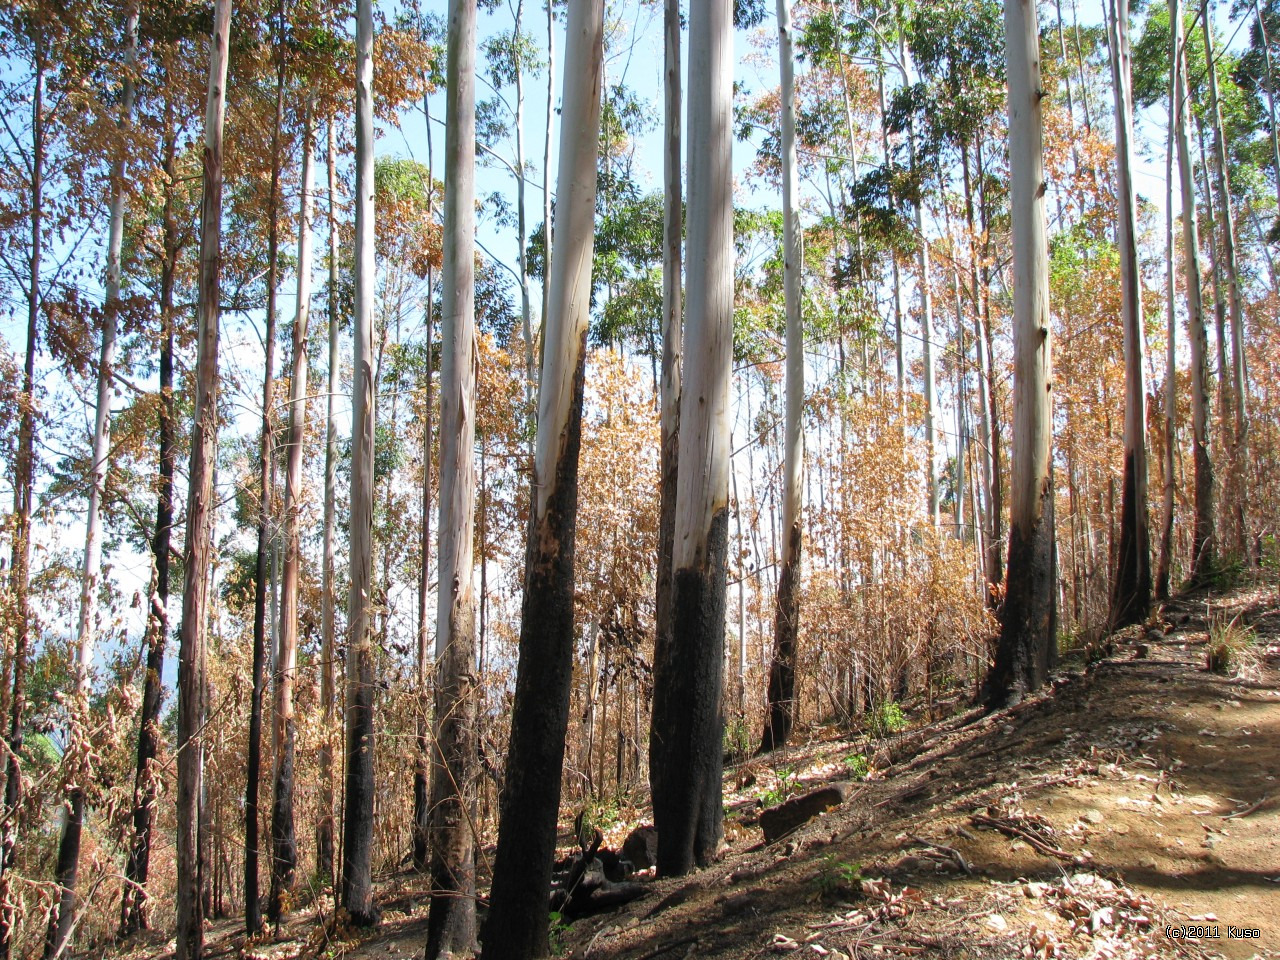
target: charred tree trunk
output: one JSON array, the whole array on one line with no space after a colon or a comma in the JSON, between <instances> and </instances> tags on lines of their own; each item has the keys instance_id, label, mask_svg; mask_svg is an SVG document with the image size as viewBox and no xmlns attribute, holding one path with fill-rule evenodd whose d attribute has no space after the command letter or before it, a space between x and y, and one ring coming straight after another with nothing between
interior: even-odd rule
<instances>
[{"instance_id":1,"label":"charred tree trunk","mask_svg":"<svg viewBox=\"0 0 1280 960\"><path fill-rule=\"evenodd\" d=\"M776 0L780 42L782 150L782 195L784 230L784 292L786 315L786 383L782 521L783 542L775 609L775 644L769 679L767 713L760 749L762 753L787 743L796 717L795 682L800 606L799 578L802 543L802 475L804 440L802 428L804 381L803 331L801 314L800 233L796 207L797 179L795 149L794 71L790 0Z\"/></svg>"},{"instance_id":2,"label":"charred tree trunk","mask_svg":"<svg viewBox=\"0 0 1280 960\"><path fill-rule=\"evenodd\" d=\"M732 356L733 263L731 166L732 42L732 4L726 0L708 0L691 8L690 117L687 356L683 372L679 469L673 566L673 634L667 655L655 661L650 770L658 844L658 872L665 876L684 874L715 859L722 834L722 682L728 520L729 438L728 414Z\"/></svg>"},{"instance_id":3,"label":"charred tree trunk","mask_svg":"<svg viewBox=\"0 0 1280 960\"><path fill-rule=\"evenodd\" d=\"M548 954L548 899L554 854L573 661L573 574L581 419L591 276L603 66L603 0L569 0L555 233L559 246L551 267L550 311L546 318L542 371L539 382L538 422L516 688L489 917L485 930L485 954L517 960Z\"/></svg>"},{"instance_id":4,"label":"charred tree trunk","mask_svg":"<svg viewBox=\"0 0 1280 960\"><path fill-rule=\"evenodd\" d=\"M992 707L1015 703L1042 685L1056 660L1056 561L1051 457L1052 443L1051 345L1038 41L1035 3L1011 2L1005 4L1009 95L1010 154L1013 159L1010 191L1013 257L1015 398L1012 498L1006 599L1001 614L1002 627L994 664L987 679L986 699Z\"/></svg>"}]
</instances>

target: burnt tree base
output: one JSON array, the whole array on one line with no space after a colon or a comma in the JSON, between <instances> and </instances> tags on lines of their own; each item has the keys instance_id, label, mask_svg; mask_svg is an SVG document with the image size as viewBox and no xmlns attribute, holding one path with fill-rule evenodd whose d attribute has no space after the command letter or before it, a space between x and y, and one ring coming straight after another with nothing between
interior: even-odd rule
<instances>
[{"instance_id":1,"label":"burnt tree base","mask_svg":"<svg viewBox=\"0 0 1280 960\"><path fill-rule=\"evenodd\" d=\"M527 554L519 656L505 783L500 806L500 823L488 917L482 937L484 957L502 960L525 960L549 955L549 898L555 852L566 734L568 725L573 664L573 604L578 475L586 346L584 332L574 377L573 401L554 478L537 478L554 484L542 517L531 517Z\"/></svg>"},{"instance_id":2,"label":"burnt tree base","mask_svg":"<svg viewBox=\"0 0 1280 960\"><path fill-rule=\"evenodd\" d=\"M766 753L787 743L796 720L795 681L799 616L799 594L797 581L800 564L802 536L800 525L796 523L789 532L788 550L779 576L775 622L775 643L769 678L767 713L759 753Z\"/></svg>"},{"instance_id":3,"label":"burnt tree base","mask_svg":"<svg viewBox=\"0 0 1280 960\"><path fill-rule=\"evenodd\" d=\"M1152 591L1150 538L1145 503L1139 503L1136 488L1135 458L1133 452L1126 452L1122 488L1121 521L1117 554L1117 567L1111 601L1110 626L1114 630L1145 621L1151 609Z\"/></svg>"},{"instance_id":4,"label":"burnt tree base","mask_svg":"<svg viewBox=\"0 0 1280 960\"><path fill-rule=\"evenodd\" d=\"M1056 548L1054 536L1053 484L1051 477L1044 481L1041 493L1039 520L1028 526L1015 522L1011 524L1006 596L1001 612L1001 630L994 663L987 678L984 699L988 707L997 708L1015 704L1044 684L1057 661L1057 615Z\"/></svg>"},{"instance_id":5,"label":"burnt tree base","mask_svg":"<svg viewBox=\"0 0 1280 960\"><path fill-rule=\"evenodd\" d=\"M679 876L714 862L723 832L722 774L723 770L723 717L722 702L728 511L723 507L714 515L708 536L706 559L703 569L681 568L673 573L671 640L655 659L650 771L655 825L658 832L658 876Z\"/></svg>"},{"instance_id":6,"label":"burnt tree base","mask_svg":"<svg viewBox=\"0 0 1280 960\"><path fill-rule=\"evenodd\" d=\"M295 724L290 718L286 724L276 778L271 827L272 851L270 895L267 910L267 918L274 925L278 925L287 912L295 880L297 861L297 848L293 804L295 753Z\"/></svg>"}]
</instances>

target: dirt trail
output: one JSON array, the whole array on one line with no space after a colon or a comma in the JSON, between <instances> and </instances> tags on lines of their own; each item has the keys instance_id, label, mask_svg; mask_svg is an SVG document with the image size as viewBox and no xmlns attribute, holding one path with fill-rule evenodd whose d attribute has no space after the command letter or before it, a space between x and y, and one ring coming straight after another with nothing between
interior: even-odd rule
<instances>
[{"instance_id":1,"label":"dirt trail","mask_svg":"<svg viewBox=\"0 0 1280 960\"><path fill-rule=\"evenodd\" d=\"M1280 600L1272 583L1217 597L1187 597L1166 605L1161 636L1135 629L1112 639L1102 660L1069 662L1046 693L995 715L972 709L882 742L872 752L859 742L832 738L730 770L726 781L727 849L720 864L694 877L653 883L653 892L625 908L556 930L556 953L581 960L679 960L683 958L852 957L1280 957ZM419 878L407 874L382 884L383 923L374 931L344 939L318 925L315 907L298 913L279 941L243 947L234 921L210 931L211 956L274 960L310 957L388 958L421 956L426 926L426 897ZM871 772L844 804L769 846L761 842L760 796L808 789L861 772L848 759L863 751L871 757ZM1203 668L1210 619L1238 616L1257 631L1258 664L1241 676L1221 676ZM1198 940L1169 937L1168 930L1199 926L1218 937ZM1257 930L1257 938L1232 939L1236 929ZM625 825L609 838L619 844Z\"/></svg>"}]
</instances>

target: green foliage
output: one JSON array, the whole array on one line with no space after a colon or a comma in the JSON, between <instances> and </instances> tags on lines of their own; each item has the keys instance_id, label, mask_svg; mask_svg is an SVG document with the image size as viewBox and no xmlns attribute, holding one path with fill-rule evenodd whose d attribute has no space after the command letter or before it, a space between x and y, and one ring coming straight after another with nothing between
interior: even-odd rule
<instances>
[{"instance_id":1,"label":"green foliage","mask_svg":"<svg viewBox=\"0 0 1280 960\"><path fill-rule=\"evenodd\" d=\"M566 946L564 938L569 927L568 923L559 911L551 911L548 935L550 952L554 956L560 956L565 952Z\"/></svg>"},{"instance_id":2,"label":"green foliage","mask_svg":"<svg viewBox=\"0 0 1280 960\"><path fill-rule=\"evenodd\" d=\"M860 864L843 860L834 853L828 853L821 858L815 881L821 895L825 898L840 896L848 896L858 891L862 880Z\"/></svg>"},{"instance_id":3,"label":"green foliage","mask_svg":"<svg viewBox=\"0 0 1280 960\"><path fill-rule=\"evenodd\" d=\"M899 704L892 700L886 700L877 704L869 713L867 723L870 734L874 737L881 738L899 732L907 727L907 720Z\"/></svg>"},{"instance_id":4,"label":"green foliage","mask_svg":"<svg viewBox=\"0 0 1280 960\"><path fill-rule=\"evenodd\" d=\"M1229 620L1222 616L1215 617L1210 623L1209 638L1206 650L1206 666L1209 671L1224 675L1236 675L1251 666L1256 660L1255 646L1257 638L1255 630L1250 626L1241 623L1238 615Z\"/></svg>"},{"instance_id":5,"label":"green foliage","mask_svg":"<svg viewBox=\"0 0 1280 960\"><path fill-rule=\"evenodd\" d=\"M724 752L730 763L741 763L751 756L755 742L752 729L745 718L740 717L727 721L724 728Z\"/></svg>"},{"instance_id":6,"label":"green foliage","mask_svg":"<svg viewBox=\"0 0 1280 960\"><path fill-rule=\"evenodd\" d=\"M867 757L861 753L853 753L844 758L843 763L846 773L851 777L858 780L866 779L870 771L870 766Z\"/></svg>"},{"instance_id":7,"label":"green foliage","mask_svg":"<svg viewBox=\"0 0 1280 960\"><path fill-rule=\"evenodd\" d=\"M777 785L763 794L760 798L760 802L765 809L781 804L801 790L798 775L794 768L784 766L778 769L776 773L778 780Z\"/></svg>"}]
</instances>

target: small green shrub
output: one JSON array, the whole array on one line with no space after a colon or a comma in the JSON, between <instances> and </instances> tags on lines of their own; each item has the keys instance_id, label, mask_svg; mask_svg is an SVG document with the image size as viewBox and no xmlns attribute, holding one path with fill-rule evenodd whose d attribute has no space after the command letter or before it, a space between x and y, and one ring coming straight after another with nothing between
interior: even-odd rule
<instances>
[{"instance_id":1,"label":"small green shrub","mask_svg":"<svg viewBox=\"0 0 1280 960\"><path fill-rule=\"evenodd\" d=\"M1229 620L1222 616L1211 619L1206 655L1206 666L1209 671L1224 675L1235 675L1256 663L1255 645L1256 635L1252 627L1242 624L1238 616Z\"/></svg>"},{"instance_id":2,"label":"small green shrub","mask_svg":"<svg viewBox=\"0 0 1280 960\"><path fill-rule=\"evenodd\" d=\"M551 911L548 936L550 951L553 956L560 956L565 952L566 946L564 938L569 926L560 912Z\"/></svg>"},{"instance_id":3,"label":"small green shrub","mask_svg":"<svg viewBox=\"0 0 1280 960\"><path fill-rule=\"evenodd\" d=\"M869 731L873 737L880 738L899 732L907 727L907 720L899 704L891 699L878 703L870 713L868 721Z\"/></svg>"},{"instance_id":4,"label":"small green shrub","mask_svg":"<svg viewBox=\"0 0 1280 960\"><path fill-rule=\"evenodd\" d=\"M860 864L841 860L834 852L822 856L815 879L820 894L825 898L831 898L839 896L851 896L859 891L862 879Z\"/></svg>"},{"instance_id":5,"label":"small green shrub","mask_svg":"<svg viewBox=\"0 0 1280 960\"><path fill-rule=\"evenodd\" d=\"M855 753L845 757L843 763L847 774L851 777L855 779L861 780L866 778L870 771L869 763L865 755L860 753Z\"/></svg>"},{"instance_id":6,"label":"small green shrub","mask_svg":"<svg viewBox=\"0 0 1280 960\"><path fill-rule=\"evenodd\" d=\"M724 729L724 754L730 763L740 763L750 758L754 747L753 731L744 718L737 718L726 722Z\"/></svg>"},{"instance_id":7,"label":"small green shrub","mask_svg":"<svg viewBox=\"0 0 1280 960\"><path fill-rule=\"evenodd\" d=\"M766 808L777 806L799 791L800 787L797 773L792 767L782 767L777 770L778 783L775 787L765 792L760 798L761 805Z\"/></svg>"}]
</instances>

